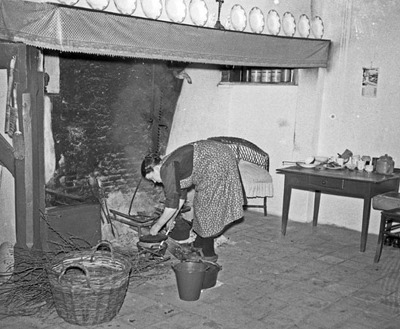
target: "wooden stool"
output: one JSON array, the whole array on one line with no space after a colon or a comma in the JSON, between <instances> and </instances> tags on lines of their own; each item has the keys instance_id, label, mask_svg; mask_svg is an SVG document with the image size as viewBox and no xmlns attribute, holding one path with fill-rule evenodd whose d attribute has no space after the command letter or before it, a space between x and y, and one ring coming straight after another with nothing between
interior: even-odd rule
<instances>
[{"instance_id":1,"label":"wooden stool","mask_svg":"<svg viewBox=\"0 0 400 329\"><path fill-rule=\"evenodd\" d=\"M381 220L379 233L378 238L377 247L374 260L375 263L379 262L381 256L383 245L387 239L393 239L400 240L400 208L396 208L391 210L385 210L381 212Z\"/></svg>"},{"instance_id":2,"label":"wooden stool","mask_svg":"<svg viewBox=\"0 0 400 329\"><path fill-rule=\"evenodd\" d=\"M374 262L379 262L381 256L383 245L387 239L400 239L400 230L398 231L396 230L400 229L400 193L394 191L388 192L373 197L373 208L381 211L381 220L376 252Z\"/></svg>"}]
</instances>

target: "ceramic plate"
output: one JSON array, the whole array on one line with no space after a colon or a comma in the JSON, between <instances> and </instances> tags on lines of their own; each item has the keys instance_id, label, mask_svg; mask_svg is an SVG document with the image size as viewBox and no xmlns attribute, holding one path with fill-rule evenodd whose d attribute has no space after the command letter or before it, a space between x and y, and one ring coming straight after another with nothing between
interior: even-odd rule
<instances>
[{"instance_id":1,"label":"ceramic plate","mask_svg":"<svg viewBox=\"0 0 400 329\"><path fill-rule=\"evenodd\" d=\"M299 17L298 26L299 35L302 37L307 38L308 38L310 34L310 21L307 15L303 14Z\"/></svg>"},{"instance_id":2,"label":"ceramic plate","mask_svg":"<svg viewBox=\"0 0 400 329\"><path fill-rule=\"evenodd\" d=\"M324 25L322 20L321 17L317 16L315 16L312 22L311 27L312 32L315 38L320 39L323 37L324 33Z\"/></svg>"},{"instance_id":3,"label":"ceramic plate","mask_svg":"<svg viewBox=\"0 0 400 329\"><path fill-rule=\"evenodd\" d=\"M75 5L79 0L58 0L59 3L71 6Z\"/></svg>"},{"instance_id":4,"label":"ceramic plate","mask_svg":"<svg viewBox=\"0 0 400 329\"><path fill-rule=\"evenodd\" d=\"M285 12L282 19L282 26L284 34L287 36L293 37L296 31L296 22L294 16L289 12Z\"/></svg>"},{"instance_id":5,"label":"ceramic plate","mask_svg":"<svg viewBox=\"0 0 400 329\"><path fill-rule=\"evenodd\" d=\"M132 15L135 11L137 7L137 0L114 0L114 2L115 6L120 13L126 15Z\"/></svg>"},{"instance_id":6,"label":"ceramic plate","mask_svg":"<svg viewBox=\"0 0 400 329\"><path fill-rule=\"evenodd\" d=\"M242 6L238 5L234 5L231 10L231 14L230 15L232 28L237 31L243 31L246 27L247 23L247 19L245 11Z\"/></svg>"},{"instance_id":7,"label":"ceramic plate","mask_svg":"<svg viewBox=\"0 0 400 329\"><path fill-rule=\"evenodd\" d=\"M144 13L147 18L156 19L157 19L161 16L162 10L163 9L161 0L141 0L141 3L142 9Z\"/></svg>"},{"instance_id":8,"label":"ceramic plate","mask_svg":"<svg viewBox=\"0 0 400 329\"><path fill-rule=\"evenodd\" d=\"M312 168L314 168L318 165L314 163L312 164L308 164L301 162L296 162L297 165L303 168L308 168L306 169Z\"/></svg>"},{"instance_id":9,"label":"ceramic plate","mask_svg":"<svg viewBox=\"0 0 400 329\"><path fill-rule=\"evenodd\" d=\"M89 5L92 9L99 10L103 10L108 7L110 0L86 0Z\"/></svg>"},{"instance_id":10,"label":"ceramic plate","mask_svg":"<svg viewBox=\"0 0 400 329\"><path fill-rule=\"evenodd\" d=\"M184 1L185 0L166 0L165 3L165 7L168 18L173 22L179 23L183 22L186 16L186 5Z\"/></svg>"},{"instance_id":11,"label":"ceramic plate","mask_svg":"<svg viewBox=\"0 0 400 329\"><path fill-rule=\"evenodd\" d=\"M207 23L208 17L208 9L206 4L204 0L191 0L190 4L189 5L189 11L190 17L193 23L194 24L198 26L203 26Z\"/></svg>"},{"instance_id":12,"label":"ceramic plate","mask_svg":"<svg viewBox=\"0 0 400 329\"><path fill-rule=\"evenodd\" d=\"M261 10L257 7L253 7L255 8L252 8L249 14L249 24L252 32L257 33L262 33L264 29L265 21L264 15Z\"/></svg>"},{"instance_id":13,"label":"ceramic plate","mask_svg":"<svg viewBox=\"0 0 400 329\"><path fill-rule=\"evenodd\" d=\"M267 23L268 31L273 35L278 35L281 29L281 23L279 14L275 10L271 10L268 12L267 19Z\"/></svg>"}]
</instances>

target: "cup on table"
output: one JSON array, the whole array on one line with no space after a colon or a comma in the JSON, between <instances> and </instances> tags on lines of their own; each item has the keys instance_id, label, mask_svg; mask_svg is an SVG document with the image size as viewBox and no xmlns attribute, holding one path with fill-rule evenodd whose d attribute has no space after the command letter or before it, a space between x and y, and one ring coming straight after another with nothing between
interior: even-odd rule
<instances>
[{"instance_id":1,"label":"cup on table","mask_svg":"<svg viewBox=\"0 0 400 329\"><path fill-rule=\"evenodd\" d=\"M365 171L369 173L373 172L374 168L375 167L371 164L367 164L369 165L365 165Z\"/></svg>"},{"instance_id":2,"label":"cup on table","mask_svg":"<svg viewBox=\"0 0 400 329\"><path fill-rule=\"evenodd\" d=\"M360 170L364 170L365 168L365 161L361 160L358 160L357 163L357 169Z\"/></svg>"},{"instance_id":3,"label":"cup on table","mask_svg":"<svg viewBox=\"0 0 400 329\"><path fill-rule=\"evenodd\" d=\"M349 163L350 164L356 168L358 163L358 161L362 160L360 158L360 156L356 155L351 157L350 156Z\"/></svg>"},{"instance_id":4,"label":"cup on table","mask_svg":"<svg viewBox=\"0 0 400 329\"><path fill-rule=\"evenodd\" d=\"M339 157L339 158L336 159L337 164L341 166L345 165L344 164L344 159Z\"/></svg>"}]
</instances>

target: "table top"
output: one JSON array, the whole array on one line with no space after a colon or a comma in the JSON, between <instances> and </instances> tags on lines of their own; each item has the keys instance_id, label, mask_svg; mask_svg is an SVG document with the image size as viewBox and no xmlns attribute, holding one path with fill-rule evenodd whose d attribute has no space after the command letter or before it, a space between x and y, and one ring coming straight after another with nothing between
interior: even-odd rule
<instances>
[{"instance_id":1,"label":"table top","mask_svg":"<svg viewBox=\"0 0 400 329\"><path fill-rule=\"evenodd\" d=\"M349 170L348 168L333 170L335 169L330 169L322 168L324 169L314 168L304 168L297 166L291 166L289 167L282 168L275 170L279 174L291 174L308 175L315 176L336 178L350 180L369 182L374 183L378 183L394 179L400 179L400 169L395 169L394 173L389 175L380 174L373 172L368 174L366 171L354 170Z\"/></svg>"}]
</instances>

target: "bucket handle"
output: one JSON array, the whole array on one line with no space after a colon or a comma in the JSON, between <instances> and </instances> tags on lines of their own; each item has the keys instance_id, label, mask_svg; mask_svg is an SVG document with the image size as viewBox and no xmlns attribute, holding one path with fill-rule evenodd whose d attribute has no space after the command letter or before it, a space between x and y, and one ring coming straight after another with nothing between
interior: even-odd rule
<instances>
[{"instance_id":1,"label":"bucket handle","mask_svg":"<svg viewBox=\"0 0 400 329\"><path fill-rule=\"evenodd\" d=\"M111 253L111 257L113 262L114 260L114 250L112 245L109 241L105 240L101 240L96 246L92 248L93 252L91 257L90 260L92 263L94 260L95 254L101 246L106 246L109 250Z\"/></svg>"},{"instance_id":2,"label":"bucket handle","mask_svg":"<svg viewBox=\"0 0 400 329\"><path fill-rule=\"evenodd\" d=\"M221 265L216 263L217 262L207 261L203 259L200 259L199 261L204 263L208 263L214 265L219 268L218 269L219 271L222 270L222 266ZM201 257L204 258L204 254L202 248L197 248L200 250L198 250L200 254ZM208 266L207 270L209 268Z\"/></svg>"},{"instance_id":3,"label":"bucket handle","mask_svg":"<svg viewBox=\"0 0 400 329\"><path fill-rule=\"evenodd\" d=\"M207 265L208 264L216 266L218 269L218 271L221 271L222 270L222 266L219 264L215 262L203 260L202 259L199 261ZM206 270L207 270L211 267L209 265Z\"/></svg>"},{"instance_id":4,"label":"bucket handle","mask_svg":"<svg viewBox=\"0 0 400 329\"><path fill-rule=\"evenodd\" d=\"M205 271L209 270L210 268L211 267L206 264L207 262L204 262L201 260L196 261L184 259L185 260L181 260L180 264L181 263L202 263L206 265ZM173 267L180 263L175 263L176 264L172 264L171 266L174 271L175 268ZM215 263L215 265L219 266L221 265L219 265ZM208 263L212 263L213 262L208 262ZM221 268L222 270L222 267Z\"/></svg>"},{"instance_id":5,"label":"bucket handle","mask_svg":"<svg viewBox=\"0 0 400 329\"><path fill-rule=\"evenodd\" d=\"M210 264L215 266L219 269L217 270L220 271L222 270L222 266L219 264L215 262L201 259L198 261L201 262L207 265L208 264ZM209 265L206 270L207 270L211 267Z\"/></svg>"},{"instance_id":6,"label":"bucket handle","mask_svg":"<svg viewBox=\"0 0 400 329\"><path fill-rule=\"evenodd\" d=\"M86 281L89 288L91 288L90 281L90 276L88 271L85 266L77 263L73 263L63 268L58 278L58 282L61 283L61 280L64 275L68 269L74 268L78 268L84 272Z\"/></svg>"}]
</instances>

